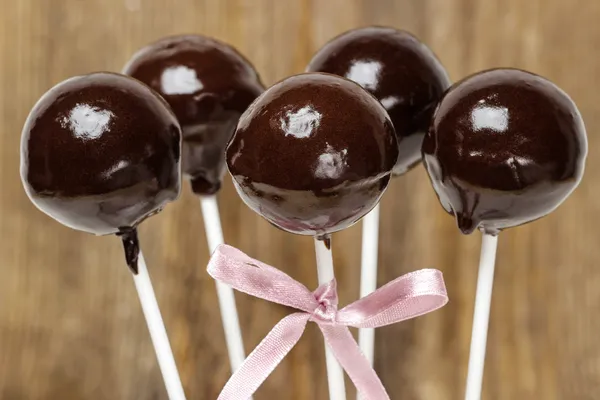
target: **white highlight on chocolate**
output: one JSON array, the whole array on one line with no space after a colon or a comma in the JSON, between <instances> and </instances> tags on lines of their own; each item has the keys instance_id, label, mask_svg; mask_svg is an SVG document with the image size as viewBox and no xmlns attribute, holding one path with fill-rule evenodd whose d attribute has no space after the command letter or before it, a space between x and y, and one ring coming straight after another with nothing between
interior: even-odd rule
<instances>
[{"instance_id":1,"label":"white highlight on chocolate","mask_svg":"<svg viewBox=\"0 0 600 400\"><path fill-rule=\"evenodd\" d=\"M113 174L130 166L130 162L125 160L120 160L120 161L102 173L105 179L109 179Z\"/></svg>"},{"instance_id":2,"label":"white highlight on chocolate","mask_svg":"<svg viewBox=\"0 0 600 400\"><path fill-rule=\"evenodd\" d=\"M315 177L323 179L338 179L343 173L347 166L347 148L340 151L336 150L326 142L326 148L324 153L319 156L315 170Z\"/></svg>"},{"instance_id":3,"label":"white highlight on chocolate","mask_svg":"<svg viewBox=\"0 0 600 400\"><path fill-rule=\"evenodd\" d=\"M483 234L478 276L472 332L465 400L480 400L481 398L485 360L489 319L491 305L493 284L498 237L487 234Z\"/></svg>"},{"instance_id":4,"label":"white highlight on chocolate","mask_svg":"<svg viewBox=\"0 0 600 400\"><path fill-rule=\"evenodd\" d=\"M78 104L72 109L70 111L68 116L64 116L58 121L63 129L70 129L73 134L78 137L84 139L94 139L98 138L107 131L111 120L115 116L110 110L104 110L98 107L93 107L87 104Z\"/></svg>"},{"instance_id":5,"label":"white highlight on chocolate","mask_svg":"<svg viewBox=\"0 0 600 400\"><path fill-rule=\"evenodd\" d=\"M284 118L280 118L280 124L281 130L285 132L285 136L290 135L300 139L309 137L320 125L322 115L310 105L303 107L296 111L287 111Z\"/></svg>"},{"instance_id":6,"label":"white highlight on chocolate","mask_svg":"<svg viewBox=\"0 0 600 400\"><path fill-rule=\"evenodd\" d=\"M401 100L399 97L395 96L388 96L386 97L381 99L380 102L384 107L387 110L399 104L400 104Z\"/></svg>"},{"instance_id":7,"label":"white highlight on chocolate","mask_svg":"<svg viewBox=\"0 0 600 400\"><path fill-rule=\"evenodd\" d=\"M474 109L471 114L471 122L475 130L489 129L501 133L507 130L509 123L509 115L507 107L502 107L483 105ZM480 100L481 104L485 100Z\"/></svg>"},{"instance_id":8,"label":"white highlight on chocolate","mask_svg":"<svg viewBox=\"0 0 600 400\"><path fill-rule=\"evenodd\" d=\"M180 95L196 93L205 87L198 77L195 70L183 65L180 65L175 67L171 67L164 70L161 76L161 87L163 92L168 95Z\"/></svg>"},{"instance_id":9,"label":"white highlight on chocolate","mask_svg":"<svg viewBox=\"0 0 600 400\"><path fill-rule=\"evenodd\" d=\"M383 65L378 61L356 61L351 67L345 77L350 80L356 82L364 88L370 90L376 90L379 83L379 75Z\"/></svg>"},{"instance_id":10,"label":"white highlight on chocolate","mask_svg":"<svg viewBox=\"0 0 600 400\"><path fill-rule=\"evenodd\" d=\"M138 274L133 276L134 281L146 321L155 350L158 362L165 384L169 400L186 400L185 395L171 348L167 334L155 295L142 252L140 251L138 258Z\"/></svg>"}]
</instances>

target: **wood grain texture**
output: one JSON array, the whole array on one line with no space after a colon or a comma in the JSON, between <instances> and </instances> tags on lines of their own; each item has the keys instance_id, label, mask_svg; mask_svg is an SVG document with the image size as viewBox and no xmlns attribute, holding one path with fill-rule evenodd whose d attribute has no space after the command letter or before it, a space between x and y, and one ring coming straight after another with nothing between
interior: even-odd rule
<instances>
[{"instance_id":1,"label":"wood grain texture","mask_svg":"<svg viewBox=\"0 0 600 400\"><path fill-rule=\"evenodd\" d=\"M96 70L120 70L134 50L164 35L189 32L207 34L233 44L253 61L267 85L303 70L312 53L334 35L351 28L371 24L389 25L411 30L435 50L454 80L484 68L503 66L521 67L545 75L570 93L579 106L588 127L590 151L586 175L579 189L551 217L501 234L483 396L487 400L544 399L594 400L600 398L600 270L597 266L597 221L600 217L600 140L594 132L600 128L600 102L597 94L600 1L518 0L246 0L2 0L0 18L0 240L0 400L161 400L167 398L134 288L116 238L91 236L64 228L35 209L22 190L18 169L20 130L30 108L42 93L63 78ZM466 372L480 236L461 236L452 219L442 211L422 167L394 181L383 200L380 252L380 284L423 266L443 269L452 302L435 314L377 330L376 368L393 399L414 400L462 399ZM186 186L182 199L142 225L141 239L189 399L214 399L228 377L228 367L213 281L206 274L207 251L198 201ZM312 240L278 231L244 206L228 180L220 196L226 240L252 256L281 268L310 287L317 285ZM311 325L300 343L257 393L256 399L327 399L322 339L317 329ZM358 294L360 226L356 226L333 237L334 258L343 304L354 300ZM251 350L287 310L243 295L237 295L247 350Z\"/></svg>"}]
</instances>

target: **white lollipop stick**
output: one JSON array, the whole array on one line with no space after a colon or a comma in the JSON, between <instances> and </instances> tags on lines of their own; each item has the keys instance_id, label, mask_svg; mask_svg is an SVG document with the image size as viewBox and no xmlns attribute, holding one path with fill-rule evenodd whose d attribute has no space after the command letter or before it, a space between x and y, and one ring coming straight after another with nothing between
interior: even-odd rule
<instances>
[{"instance_id":1,"label":"white lollipop stick","mask_svg":"<svg viewBox=\"0 0 600 400\"><path fill-rule=\"evenodd\" d=\"M380 207L378 203L373 210L364 217L362 221L362 243L361 266L360 298L365 297L377 289L378 251L379 225ZM375 330L372 328L363 328L359 330L359 346L365 356L373 366L374 360L374 352ZM361 398L359 394L357 398Z\"/></svg>"},{"instance_id":2,"label":"white lollipop stick","mask_svg":"<svg viewBox=\"0 0 600 400\"><path fill-rule=\"evenodd\" d=\"M346 400L346 395L344 377L344 372L341 366L326 343L325 345L326 363L327 369L329 392L329 396L330 400ZM334 272L332 255L330 247L330 239L320 240L315 237L315 246L317 266L318 278L319 285L330 282L334 277Z\"/></svg>"},{"instance_id":3,"label":"white lollipop stick","mask_svg":"<svg viewBox=\"0 0 600 400\"><path fill-rule=\"evenodd\" d=\"M169 400L185 400L185 395L164 324L155 295L142 252L140 250L137 262L138 273L133 275L134 281L156 354L161 372L164 380Z\"/></svg>"},{"instance_id":4,"label":"white lollipop stick","mask_svg":"<svg viewBox=\"0 0 600 400\"><path fill-rule=\"evenodd\" d=\"M478 277L472 332L465 400L480 400L482 391L482 387L485 359L487 336L492 296L497 245L498 237L487 234L484 234L482 238L482 244Z\"/></svg>"},{"instance_id":5,"label":"white lollipop stick","mask_svg":"<svg viewBox=\"0 0 600 400\"><path fill-rule=\"evenodd\" d=\"M221 315L229 357L232 372L235 372L245 360L245 354L243 342L235 300L234 292L231 287L217 280L216 285L217 293ZM200 199L207 239L210 253L212 254L217 246L224 243L219 211L216 196L202 196Z\"/></svg>"}]
</instances>

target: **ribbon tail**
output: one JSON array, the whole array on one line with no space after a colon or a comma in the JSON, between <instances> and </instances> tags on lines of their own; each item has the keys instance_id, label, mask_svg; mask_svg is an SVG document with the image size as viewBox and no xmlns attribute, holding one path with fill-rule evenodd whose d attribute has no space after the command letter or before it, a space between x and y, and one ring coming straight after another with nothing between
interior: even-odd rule
<instances>
[{"instance_id":1,"label":"ribbon tail","mask_svg":"<svg viewBox=\"0 0 600 400\"><path fill-rule=\"evenodd\" d=\"M361 351L353 336L347 327L338 325L319 325L322 332L328 345L332 350L336 358L351 379L363 399L368 400L391 400L378 376L366 358Z\"/></svg>"},{"instance_id":2,"label":"ribbon tail","mask_svg":"<svg viewBox=\"0 0 600 400\"><path fill-rule=\"evenodd\" d=\"M248 400L297 343L301 337L304 331L310 315L305 313L294 313L282 319L269 333L247 358L239 368L231 377L219 395L218 400Z\"/></svg>"}]
</instances>

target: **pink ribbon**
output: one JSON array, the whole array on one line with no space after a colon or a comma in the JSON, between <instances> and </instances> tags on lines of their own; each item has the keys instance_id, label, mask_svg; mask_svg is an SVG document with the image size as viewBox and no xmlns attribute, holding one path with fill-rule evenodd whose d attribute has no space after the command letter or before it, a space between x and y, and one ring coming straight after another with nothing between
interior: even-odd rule
<instances>
[{"instance_id":1,"label":"pink ribbon","mask_svg":"<svg viewBox=\"0 0 600 400\"><path fill-rule=\"evenodd\" d=\"M275 268L253 259L235 248L220 244L209 261L208 272L213 278L230 285L238 291L273 302L300 310L282 319L269 333L248 357L242 365L231 377L220 394L217 400L248 400L301 338L308 321L315 322L320 328L329 347L364 399L369 400L388 400L389 396L376 373L362 353L349 330L349 326L360 328L375 328L392 324L428 313L445 305L448 300L442 273L433 269L424 269L404 275L390 282L369 295L339 310L335 279L321 286L313 292L286 274Z\"/></svg>"}]
</instances>

